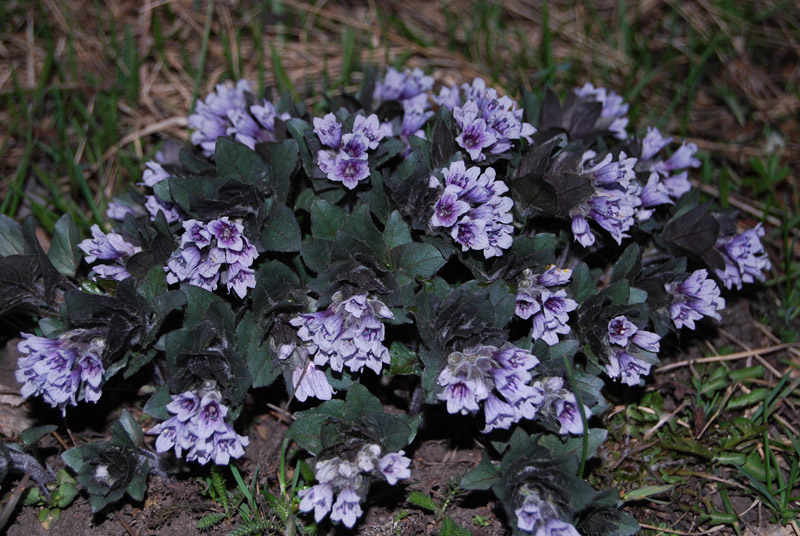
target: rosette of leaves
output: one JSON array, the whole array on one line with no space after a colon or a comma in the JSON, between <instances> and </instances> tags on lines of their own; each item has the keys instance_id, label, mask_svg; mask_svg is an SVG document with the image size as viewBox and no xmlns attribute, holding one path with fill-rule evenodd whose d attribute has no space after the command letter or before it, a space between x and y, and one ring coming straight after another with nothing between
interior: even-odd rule
<instances>
[{"instance_id":1,"label":"rosette of leaves","mask_svg":"<svg viewBox=\"0 0 800 536\"><path fill-rule=\"evenodd\" d=\"M119 420L113 424L111 441L94 442L67 450L61 456L67 464L76 474L77 480L88 494L93 513L97 513L108 505L117 502L126 494L136 501L142 501L147 487L147 477L151 472L162 477L167 476L161 459L147 448L144 443L142 430L127 410L123 410Z\"/></svg>"},{"instance_id":2,"label":"rosette of leaves","mask_svg":"<svg viewBox=\"0 0 800 536\"><path fill-rule=\"evenodd\" d=\"M552 519L573 525L583 534L610 536L627 536L637 532L640 528L635 521L619 509L621 505L616 490L596 491L579 475L580 439L561 440L552 435L540 434L529 435L518 427L507 442L493 442L494 447L504 452L501 462L492 462L485 454L480 464L463 477L460 484L462 488L469 490L492 490L505 510L512 529L512 534L519 535L529 534ZM593 455L605 437L605 430L591 441L589 456ZM527 529L525 520L526 508L526 500L534 503L532 522L529 517Z\"/></svg>"}]
</instances>

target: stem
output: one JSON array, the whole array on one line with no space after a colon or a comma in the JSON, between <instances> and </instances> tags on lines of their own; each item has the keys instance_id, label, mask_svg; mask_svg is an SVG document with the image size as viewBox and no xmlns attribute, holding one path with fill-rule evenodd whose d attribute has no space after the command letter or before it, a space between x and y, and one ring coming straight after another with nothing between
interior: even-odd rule
<instances>
[{"instance_id":1,"label":"stem","mask_svg":"<svg viewBox=\"0 0 800 536\"><path fill-rule=\"evenodd\" d=\"M588 421L585 414L584 405L577 384L572 363L567 355L564 355L564 361L566 368L568 377L572 386L581 419L583 430L581 452L581 459L578 474L582 479L588 454Z\"/></svg>"}]
</instances>

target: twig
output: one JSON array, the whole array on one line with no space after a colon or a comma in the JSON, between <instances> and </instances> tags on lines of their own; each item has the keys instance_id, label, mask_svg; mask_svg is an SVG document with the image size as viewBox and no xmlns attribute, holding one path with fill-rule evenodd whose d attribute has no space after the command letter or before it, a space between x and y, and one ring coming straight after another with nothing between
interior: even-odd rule
<instances>
[{"instance_id":1,"label":"twig","mask_svg":"<svg viewBox=\"0 0 800 536\"><path fill-rule=\"evenodd\" d=\"M658 422L643 435L643 440L646 441L667 422L684 409L689 405L689 401L685 401L680 405L668 415L660 418Z\"/></svg>"},{"instance_id":2,"label":"twig","mask_svg":"<svg viewBox=\"0 0 800 536\"><path fill-rule=\"evenodd\" d=\"M17 485L0 513L0 530L6 525L17 504L21 498L23 493L27 487L30 480L30 473L26 473Z\"/></svg>"},{"instance_id":3,"label":"twig","mask_svg":"<svg viewBox=\"0 0 800 536\"><path fill-rule=\"evenodd\" d=\"M765 361L758 351L754 351L753 357L754 357L767 369L777 378L784 376L769 363ZM732 334L723 328L718 328L721 334L730 340L748 351L752 351L751 347L737 338Z\"/></svg>"},{"instance_id":4,"label":"twig","mask_svg":"<svg viewBox=\"0 0 800 536\"><path fill-rule=\"evenodd\" d=\"M638 524L643 528L644 528L656 531L665 532L672 534L676 534L682 536L698 536L715 533L723 529L725 527L722 525L718 525L712 528L705 531L697 532L687 532L674 529L670 529L658 527L653 525L650 525L643 523Z\"/></svg>"},{"instance_id":5,"label":"twig","mask_svg":"<svg viewBox=\"0 0 800 536\"><path fill-rule=\"evenodd\" d=\"M785 343L767 347L718 356L691 359L665 365L656 369L656 372L662 373L679 368L696 364L704 363L731 361L750 357L754 357L759 354L766 354L775 352L789 348L795 348L800 347L800 343Z\"/></svg>"},{"instance_id":6,"label":"twig","mask_svg":"<svg viewBox=\"0 0 800 536\"><path fill-rule=\"evenodd\" d=\"M115 514L118 519L125 529L127 533L131 536L138 536L138 533L134 532L118 511L116 511Z\"/></svg>"}]
</instances>

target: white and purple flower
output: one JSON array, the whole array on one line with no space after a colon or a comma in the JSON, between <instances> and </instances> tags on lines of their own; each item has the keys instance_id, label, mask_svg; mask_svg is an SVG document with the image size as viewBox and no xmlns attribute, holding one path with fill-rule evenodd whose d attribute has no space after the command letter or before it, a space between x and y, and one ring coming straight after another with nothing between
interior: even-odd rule
<instances>
[{"instance_id":1,"label":"white and purple flower","mask_svg":"<svg viewBox=\"0 0 800 536\"><path fill-rule=\"evenodd\" d=\"M636 171L656 173L655 179L651 174L648 184L653 183L650 187L650 192L656 192L661 200L665 192L671 199L677 199L690 190L691 186L686 169L690 167L697 167L701 166L701 161L694 157L698 147L692 143L686 144L685 142L665 161L658 158L659 153L672 141L673 137L664 137L656 128L648 127L647 133L641 140L639 156L636 166ZM645 197L650 197L643 194L643 207L649 207L645 202Z\"/></svg>"},{"instance_id":2,"label":"white and purple flower","mask_svg":"<svg viewBox=\"0 0 800 536\"><path fill-rule=\"evenodd\" d=\"M704 269L693 272L687 279L677 283L670 283L665 285L666 291L672 298L672 302L669 306L669 313L677 329L685 326L691 329L695 329L695 321L699 320L706 316L720 320L721 318L718 312L725 308L725 301L720 295L720 290L716 282L708 277L708 272Z\"/></svg>"},{"instance_id":3,"label":"white and purple flower","mask_svg":"<svg viewBox=\"0 0 800 536\"><path fill-rule=\"evenodd\" d=\"M734 287L741 289L743 283L752 283L756 281L766 281L765 271L771 269L771 264L759 237L764 236L764 230L759 223L755 228L743 232L734 236L718 238L715 247L721 254L725 264L724 270L715 269L715 273L722 281L726 288L730 289Z\"/></svg>"},{"instance_id":4,"label":"white and purple flower","mask_svg":"<svg viewBox=\"0 0 800 536\"><path fill-rule=\"evenodd\" d=\"M639 328L625 316L621 315L610 320L607 329L607 340L606 344L608 363L605 370L609 376L631 386L639 385L641 379L650 373L651 363L647 360L647 354L657 354L660 349L660 335Z\"/></svg>"},{"instance_id":5,"label":"white and purple flower","mask_svg":"<svg viewBox=\"0 0 800 536\"><path fill-rule=\"evenodd\" d=\"M322 143L327 149L320 150L317 155L317 164L329 180L342 183L347 189L353 189L363 180L370 176L370 172L368 160L368 151L377 148L385 133L375 113L367 117L360 115L356 116L352 133L342 133L342 125L333 113L329 113L323 118L314 118L314 131Z\"/></svg>"},{"instance_id":6,"label":"white and purple flower","mask_svg":"<svg viewBox=\"0 0 800 536\"><path fill-rule=\"evenodd\" d=\"M608 130L618 139L623 140L627 138L626 128L629 121L626 115L630 106L624 102L621 96L612 91L609 91L604 88L595 88L592 84L587 82L583 87L574 89L574 94L583 100L597 102L601 103L602 107L600 117L595 124L595 128L602 130Z\"/></svg>"},{"instance_id":7,"label":"white and purple flower","mask_svg":"<svg viewBox=\"0 0 800 536\"><path fill-rule=\"evenodd\" d=\"M20 392L24 398L41 395L48 404L59 409L65 414L67 405L77 405L78 395L82 393L82 400L89 402L97 402L102 394L104 370L102 359L105 342L102 338L94 338L88 341L84 340L85 333L81 330L74 330L61 335L58 339L50 339L22 333L23 340L16 346L21 355L18 361L18 369L15 374L16 380L24 385Z\"/></svg>"},{"instance_id":8,"label":"white and purple flower","mask_svg":"<svg viewBox=\"0 0 800 536\"><path fill-rule=\"evenodd\" d=\"M214 388L204 388L201 393L190 391L177 395L172 395L172 401L165 407L174 416L148 430L148 434L158 434L156 441L156 452L163 453L174 449L177 457L185 457L189 461L196 461L203 465L213 460L216 465L227 465L231 458L238 458L244 455L244 447L250 443L248 438L237 434L225 419L229 409L220 401L220 394Z\"/></svg>"},{"instance_id":9,"label":"white and purple flower","mask_svg":"<svg viewBox=\"0 0 800 536\"><path fill-rule=\"evenodd\" d=\"M116 233L103 233L96 223L91 228L92 238L84 240L77 245L86 255L85 259L87 263L91 264L98 260L108 262L93 266L90 276L93 280L98 276L105 279L121 281L130 277L124 265L129 257L142 251L141 247L129 243L120 235Z\"/></svg>"},{"instance_id":10,"label":"white and purple flower","mask_svg":"<svg viewBox=\"0 0 800 536\"><path fill-rule=\"evenodd\" d=\"M565 285L571 277L572 270L559 268L552 264L543 274L533 274L530 269L524 270L517 289L515 314L521 318L526 319L532 318L532 340L542 339L550 345L556 344L559 340L559 335L567 335L571 330L568 324L569 318L569 313L577 309L578 305L576 301L568 297L566 290L562 288L557 290L553 287Z\"/></svg>"}]
</instances>

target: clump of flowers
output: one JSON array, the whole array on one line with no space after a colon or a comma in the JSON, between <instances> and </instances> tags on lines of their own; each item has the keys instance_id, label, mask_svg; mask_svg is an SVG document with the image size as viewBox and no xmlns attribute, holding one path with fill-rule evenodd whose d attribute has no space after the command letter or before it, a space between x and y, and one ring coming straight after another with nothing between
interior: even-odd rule
<instances>
[{"instance_id":1,"label":"clump of flowers","mask_svg":"<svg viewBox=\"0 0 800 536\"><path fill-rule=\"evenodd\" d=\"M380 141L384 138L385 132L375 114L369 116L357 115L354 121L352 133L342 133L342 125L334 114L328 114L323 118L314 118L314 131L324 146L328 148L319 151L317 157L317 164L329 180L342 183L346 188L351 189L355 188L359 182L369 177L370 173L368 162L368 151L376 149Z\"/></svg>"},{"instance_id":2,"label":"clump of flowers","mask_svg":"<svg viewBox=\"0 0 800 536\"><path fill-rule=\"evenodd\" d=\"M526 319L532 318L532 336L533 340L543 339L549 345L555 345L559 339L558 334L565 335L570 334L569 313L577 309L579 303L568 297L565 289L555 287L562 287L568 283L572 275L572 270L559 268L552 264L544 273L534 275L530 269L524 270L517 286L515 314L521 318Z\"/></svg>"},{"instance_id":3,"label":"clump of flowers","mask_svg":"<svg viewBox=\"0 0 800 536\"><path fill-rule=\"evenodd\" d=\"M376 444L365 444L357 452L354 460L343 459L338 456L317 461L315 472L317 484L298 493L301 499L299 510L303 512L314 511L315 521L319 523L329 513L332 520L340 522L349 528L353 527L358 519L363 513L360 503L371 479L382 478L392 485L411 476L409 469L411 460L405 456L403 451L395 452L381 456L381 447Z\"/></svg>"},{"instance_id":4,"label":"clump of flowers","mask_svg":"<svg viewBox=\"0 0 800 536\"><path fill-rule=\"evenodd\" d=\"M340 293L333 297L333 304L326 310L314 313L304 313L291 320L291 324L299 328L297 334L301 341L309 343L309 353L313 355L314 365L319 366L329 365L335 372L341 372L345 366L352 372L361 372L365 366L379 375L384 364L389 364L389 351L383 344L386 329L380 319L392 319L393 315L389 308L382 302L365 294L358 294L345 299Z\"/></svg>"},{"instance_id":5,"label":"clump of flowers","mask_svg":"<svg viewBox=\"0 0 800 536\"><path fill-rule=\"evenodd\" d=\"M76 406L78 399L95 403L101 398L104 370L102 356L106 342L101 338L93 338L85 339L86 333L80 329L60 335L56 340L22 333L24 339L16 346L21 354L15 376L18 382L23 384L21 395L27 398L41 395L48 404L59 409L66 415L66 405Z\"/></svg>"},{"instance_id":6,"label":"clump of flowers","mask_svg":"<svg viewBox=\"0 0 800 536\"><path fill-rule=\"evenodd\" d=\"M246 81L219 85L190 114L191 144L167 147L145 166L139 187L109 203L109 233L94 225L87 240L68 217L60 219L48 254L36 241L34 221L21 225L1 216L5 239L0 240L0 311L32 315L47 338L23 333L17 377L24 397L38 396L64 412L79 401L97 402L116 376L157 388L143 410L161 421L145 435L127 411L113 424L113 440L88 443L63 453L97 511L126 495L143 500L148 473L174 459L226 466L246 456L249 439L233 429L251 389L283 389L294 419L285 435L307 453L315 474L298 467L299 510L353 529L364 512L371 483L381 480L393 486L412 477L412 444L429 429L429 417L480 424L493 447L461 483L461 488L493 490L515 534L624 536L635 523L619 510L615 492L595 491L577 470L606 437L596 417L608 409L603 383L642 384L658 361L662 343L682 328L697 329L707 317L720 320L725 291L764 279L771 265L760 239L766 234L760 225L735 235L733 218L691 195L690 170L700 165L695 144L685 143L666 156L671 139L652 127L641 137L629 137L628 105L615 92L588 84L567 93L563 103L552 90L519 102L538 102L538 119L480 79L433 93L434 79L420 71L389 71L382 77L365 76L359 93L326 100L330 107L315 116L301 103L260 101ZM248 406L256 409L262 397L251 397Z\"/></svg>"},{"instance_id":7,"label":"clump of flowers","mask_svg":"<svg viewBox=\"0 0 800 536\"><path fill-rule=\"evenodd\" d=\"M455 161L441 171L445 182L443 191L439 180L435 176L430 178L429 186L440 192L430 222L431 227L441 227L448 231L454 240L462 246L462 251L481 250L486 258L502 255L503 250L511 246L512 221L513 217L511 211L513 204L511 198L501 195L508 192L508 187L501 181L496 180L496 172L491 166L484 170L475 166L467 168L463 161Z\"/></svg>"},{"instance_id":8,"label":"clump of flowers","mask_svg":"<svg viewBox=\"0 0 800 536\"><path fill-rule=\"evenodd\" d=\"M483 79L477 78L470 84L464 84L460 87L465 96L462 100L458 87L443 88L436 100L440 105L451 109L460 132L456 140L459 146L466 150L472 160L478 162L485 160L488 155L496 155L505 153L511 149L513 142L522 139L532 142L530 137L537 131L532 125L523 121L523 110L517 108L517 103L507 96L499 97L495 89L487 87Z\"/></svg>"},{"instance_id":9,"label":"clump of flowers","mask_svg":"<svg viewBox=\"0 0 800 536\"><path fill-rule=\"evenodd\" d=\"M149 430L149 434L158 435L155 446L160 454L174 449L177 458L185 457L186 461L196 461L203 465L211 461L218 465L226 465L230 463L231 458L240 458L244 453L244 448L250 443L248 438L237 434L225 419L230 409L221 402L219 392L211 385L206 385L200 392L188 391L178 395L172 395L171 402L165 407L173 416Z\"/></svg>"},{"instance_id":10,"label":"clump of flowers","mask_svg":"<svg viewBox=\"0 0 800 536\"><path fill-rule=\"evenodd\" d=\"M226 285L229 293L232 289L240 298L244 298L248 289L255 286L254 272L250 267L258 255L256 249L243 233L244 229L243 225L231 221L227 216L205 223L195 220L183 221L184 232L181 238L181 247L172 254L164 269L167 274L167 282L172 284L185 281L189 283L211 291L216 289L221 277Z\"/></svg>"}]
</instances>

